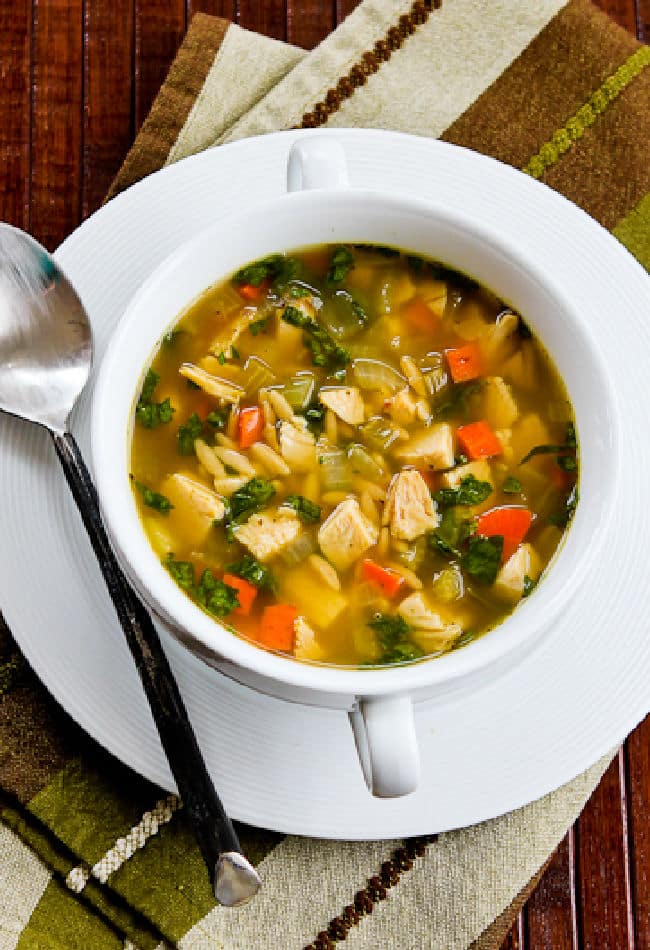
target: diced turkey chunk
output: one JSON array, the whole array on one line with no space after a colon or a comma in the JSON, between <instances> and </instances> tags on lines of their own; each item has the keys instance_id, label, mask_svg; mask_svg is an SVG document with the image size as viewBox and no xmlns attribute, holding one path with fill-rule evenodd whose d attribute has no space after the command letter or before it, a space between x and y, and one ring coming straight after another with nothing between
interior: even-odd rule
<instances>
[{"instance_id":1,"label":"diced turkey chunk","mask_svg":"<svg viewBox=\"0 0 650 950\"><path fill-rule=\"evenodd\" d=\"M356 499L351 498L343 501L334 509L320 528L318 534L319 545L326 558L339 570L344 571L362 556L368 549L376 544L378 539L378 529L362 512Z\"/></svg>"},{"instance_id":2,"label":"diced turkey chunk","mask_svg":"<svg viewBox=\"0 0 650 950\"><path fill-rule=\"evenodd\" d=\"M483 391L484 405L483 413L486 419L493 429L502 429L512 426L519 414L518 406L507 383L499 375L486 378Z\"/></svg>"},{"instance_id":3,"label":"diced turkey chunk","mask_svg":"<svg viewBox=\"0 0 650 950\"><path fill-rule=\"evenodd\" d=\"M411 639L426 653L437 653L449 649L462 633L462 627L456 623L447 623L440 631L416 629L411 635Z\"/></svg>"},{"instance_id":4,"label":"diced turkey chunk","mask_svg":"<svg viewBox=\"0 0 650 950\"><path fill-rule=\"evenodd\" d=\"M491 483L492 479L490 464L486 459L479 459L457 467L445 473L441 476L441 483L443 488L448 488L455 489L459 487L462 480L471 475L479 481L485 481Z\"/></svg>"},{"instance_id":5,"label":"diced turkey chunk","mask_svg":"<svg viewBox=\"0 0 650 950\"><path fill-rule=\"evenodd\" d=\"M324 652L317 642L315 633L303 616L298 615L294 622L294 633L295 637L294 646L294 656L299 659L321 660L324 656Z\"/></svg>"},{"instance_id":6,"label":"diced turkey chunk","mask_svg":"<svg viewBox=\"0 0 650 950\"><path fill-rule=\"evenodd\" d=\"M460 625L456 623L447 623L429 607L422 593L414 592L405 598L398 607L398 612L414 630L409 637L426 653L435 653L449 648L462 632Z\"/></svg>"},{"instance_id":7,"label":"diced turkey chunk","mask_svg":"<svg viewBox=\"0 0 650 950\"><path fill-rule=\"evenodd\" d=\"M428 468L434 470L442 470L453 467L454 461L454 444L452 427L446 423L441 423L413 433L410 438L398 447L394 452L395 457L406 463Z\"/></svg>"},{"instance_id":8,"label":"diced turkey chunk","mask_svg":"<svg viewBox=\"0 0 650 950\"><path fill-rule=\"evenodd\" d=\"M175 473L164 479L160 489L174 507L170 512L170 519L182 526L183 533L192 544L199 544L205 541L207 535L212 529L214 521L219 521L224 517L225 511L224 502L215 492L189 475L182 473Z\"/></svg>"},{"instance_id":9,"label":"diced turkey chunk","mask_svg":"<svg viewBox=\"0 0 650 950\"><path fill-rule=\"evenodd\" d=\"M436 509L429 490L420 473L415 470L407 470L394 475L389 485L384 509L382 523L390 526L391 535L399 540L411 541L436 527L439 521Z\"/></svg>"},{"instance_id":10,"label":"diced turkey chunk","mask_svg":"<svg viewBox=\"0 0 650 950\"><path fill-rule=\"evenodd\" d=\"M278 425L278 438L280 453L292 471L300 473L308 472L316 466L316 449L314 436L309 430L300 428L290 422L282 420Z\"/></svg>"},{"instance_id":11,"label":"diced turkey chunk","mask_svg":"<svg viewBox=\"0 0 650 950\"><path fill-rule=\"evenodd\" d=\"M359 388L349 386L347 387L328 387L321 390L319 394L319 399L322 404L331 410L338 418L351 425L360 425L364 420L364 403Z\"/></svg>"},{"instance_id":12,"label":"diced turkey chunk","mask_svg":"<svg viewBox=\"0 0 650 950\"><path fill-rule=\"evenodd\" d=\"M242 334L259 316L257 309L253 307L243 308L242 313L228 323L213 340L209 347L209 352L218 357L222 354L228 358L233 358L232 348L237 342Z\"/></svg>"},{"instance_id":13,"label":"diced turkey chunk","mask_svg":"<svg viewBox=\"0 0 650 950\"><path fill-rule=\"evenodd\" d=\"M529 543L522 543L515 552L503 565L499 571L493 587L494 593L503 600L511 604L517 603L523 595L524 589L524 581L526 576L534 581L538 578L540 571L539 556Z\"/></svg>"},{"instance_id":14,"label":"diced turkey chunk","mask_svg":"<svg viewBox=\"0 0 650 950\"><path fill-rule=\"evenodd\" d=\"M290 543L295 540L302 530L300 523L297 519L284 517L276 512L272 513L262 513L251 516L247 522L235 528L236 537L260 562L265 562L276 555Z\"/></svg>"},{"instance_id":15,"label":"diced turkey chunk","mask_svg":"<svg viewBox=\"0 0 650 950\"><path fill-rule=\"evenodd\" d=\"M414 592L405 598L398 606L397 611L407 622L408 624L418 630L441 631L445 626L444 622L440 616L430 609L426 602L422 593L418 592Z\"/></svg>"},{"instance_id":16,"label":"diced turkey chunk","mask_svg":"<svg viewBox=\"0 0 650 950\"><path fill-rule=\"evenodd\" d=\"M393 420L400 426L410 425L415 421L418 410L418 400L409 386L406 386L384 402L384 409Z\"/></svg>"},{"instance_id":17,"label":"diced turkey chunk","mask_svg":"<svg viewBox=\"0 0 650 950\"><path fill-rule=\"evenodd\" d=\"M204 369L191 363L183 363L179 370L180 374L191 381L206 393L226 403L237 404L244 395L244 390L236 384L228 380L215 376Z\"/></svg>"}]
</instances>

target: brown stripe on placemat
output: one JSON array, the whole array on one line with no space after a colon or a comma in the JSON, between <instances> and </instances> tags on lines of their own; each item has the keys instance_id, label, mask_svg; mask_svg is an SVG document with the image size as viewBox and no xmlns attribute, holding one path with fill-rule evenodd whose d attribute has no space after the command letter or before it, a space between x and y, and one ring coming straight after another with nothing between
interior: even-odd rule
<instances>
[{"instance_id":1,"label":"brown stripe on placemat","mask_svg":"<svg viewBox=\"0 0 650 950\"><path fill-rule=\"evenodd\" d=\"M107 195L106 201L148 175L162 168L199 94L230 24L228 20L196 13L165 81L138 136L137 141L128 154Z\"/></svg>"},{"instance_id":2,"label":"brown stripe on placemat","mask_svg":"<svg viewBox=\"0 0 650 950\"><path fill-rule=\"evenodd\" d=\"M390 889L398 884L403 874L411 869L416 859L423 856L427 845L437 840L437 834L406 839L401 847L394 852L391 858L382 864L378 874L370 878L364 888L355 894L354 902L343 908L341 914L331 920L326 929L318 933L313 942L306 946L303 950L333 950L335 944L345 941L349 930L358 924L362 917L372 912L376 903L386 899Z\"/></svg>"},{"instance_id":3,"label":"brown stripe on placemat","mask_svg":"<svg viewBox=\"0 0 650 950\"><path fill-rule=\"evenodd\" d=\"M356 88L365 85L369 76L377 72L383 63L388 61L396 51L402 48L406 39L427 21L432 11L440 8L443 0L415 0L408 13L401 15L398 20L374 46L372 50L367 50L349 70L327 93L324 100L320 101L310 110L304 113L299 128L314 128L326 124L330 117L338 111L344 101L352 96Z\"/></svg>"},{"instance_id":4,"label":"brown stripe on placemat","mask_svg":"<svg viewBox=\"0 0 650 950\"><path fill-rule=\"evenodd\" d=\"M567 120L587 101L589 97L638 47L638 43L586 0L570 0L501 76L440 136L443 140L473 149L517 167L523 167Z\"/></svg>"}]
</instances>

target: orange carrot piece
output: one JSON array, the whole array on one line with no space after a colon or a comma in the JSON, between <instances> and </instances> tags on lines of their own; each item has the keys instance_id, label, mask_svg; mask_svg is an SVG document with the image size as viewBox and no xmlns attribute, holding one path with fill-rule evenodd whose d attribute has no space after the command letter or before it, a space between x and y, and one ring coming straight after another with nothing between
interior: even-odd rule
<instances>
[{"instance_id":1,"label":"orange carrot piece","mask_svg":"<svg viewBox=\"0 0 650 950\"><path fill-rule=\"evenodd\" d=\"M223 576L223 582L228 586L236 589L239 601L239 607L235 608L233 613L246 616L249 614L253 603L257 595L258 591L256 587L246 580L236 575L225 573Z\"/></svg>"},{"instance_id":2,"label":"orange carrot piece","mask_svg":"<svg viewBox=\"0 0 650 950\"><path fill-rule=\"evenodd\" d=\"M237 289L239 293L245 300L252 301L258 301L264 296L269 286L268 281L262 281L259 285L245 284L240 285Z\"/></svg>"},{"instance_id":3,"label":"orange carrot piece","mask_svg":"<svg viewBox=\"0 0 650 950\"><path fill-rule=\"evenodd\" d=\"M481 376L483 372L483 360L481 350L478 343L472 341L460 347L446 351L446 356L453 381L457 383L469 381Z\"/></svg>"},{"instance_id":4,"label":"orange carrot piece","mask_svg":"<svg viewBox=\"0 0 650 950\"><path fill-rule=\"evenodd\" d=\"M397 572L391 569L382 567L371 559L364 559L362 563L362 570L364 579L375 585L384 593L389 597L395 596L404 584L404 578Z\"/></svg>"},{"instance_id":5,"label":"orange carrot piece","mask_svg":"<svg viewBox=\"0 0 650 950\"><path fill-rule=\"evenodd\" d=\"M533 519L532 513L526 508L505 506L491 509L480 516L477 523L477 533L485 537L489 537L497 535L503 536L504 541L503 545L502 564L509 559L526 536Z\"/></svg>"},{"instance_id":6,"label":"orange carrot piece","mask_svg":"<svg viewBox=\"0 0 650 950\"><path fill-rule=\"evenodd\" d=\"M276 604L264 608L257 638L259 643L271 649L287 652L291 652L294 644L294 622L298 615L296 607L286 604Z\"/></svg>"},{"instance_id":7,"label":"orange carrot piece","mask_svg":"<svg viewBox=\"0 0 650 950\"><path fill-rule=\"evenodd\" d=\"M421 297L416 296L402 306L401 311L402 316L413 328L424 332L428 332L432 331L438 321L437 318Z\"/></svg>"},{"instance_id":8,"label":"orange carrot piece","mask_svg":"<svg viewBox=\"0 0 650 950\"><path fill-rule=\"evenodd\" d=\"M502 447L498 438L484 419L476 422L461 426L457 430L457 437L466 455L472 460L500 455L502 451Z\"/></svg>"},{"instance_id":9,"label":"orange carrot piece","mask_svg":"<svg viewBox=\"0 0 650 950\"><path fill-rule=\"evenodd\" d=\"M264 427L264 418L262 409L258 406L241 408L238 418L238 431L239 447L243 449L250 447L261 438Z\"/></svg>"}]
</instances>

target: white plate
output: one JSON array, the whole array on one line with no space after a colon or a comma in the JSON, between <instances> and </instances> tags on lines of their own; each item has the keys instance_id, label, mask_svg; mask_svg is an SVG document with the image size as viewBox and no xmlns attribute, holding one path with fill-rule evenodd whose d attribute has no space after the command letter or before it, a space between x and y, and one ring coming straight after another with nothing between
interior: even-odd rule
<instances>
[{"instance_id":1,"label":"white plate","mask_svg":"<svg viewBox=\"0 0 650 950\"><path fill-rule=\"evenodd\" d=\"M480 224L497 218L506 237L528 247L542 265L554 270L570 289L577 306L586 308L618 389L623 418L624 472L604 557L575 596L570 608L536 650L512 671L464 693L415 707L423 764L421 787L405 800L372 800L361 778L346 712L301 706L260 695L221 676L167 638L165 644L211 772L231 814L237 819L290 833L349 839L393 838L463 827L519 807L562 785L618 744L650 709L650 608L646 546L650 531L647 478L650 467L650 440L646 437L650 343L650 278L614 238L561 196L508 167L473 153L427 139L371 131L335 130L348 155L352 184L420 195L450 207L459 202L472 208ZM140 684L90 548L47 436L36 428L4 417L0 422L0 605L19 645L52 694L94 738L141 774L169 789L174 788ZM63 243L56 256L78 289L92 319L98 360L131 295L162 258L217 217L282 192L286 154L298 132L286 132L215 148L157 173L107 204ZM73 429L88 457L89 387L75 414Z\"/></svg>"}]
</instances>

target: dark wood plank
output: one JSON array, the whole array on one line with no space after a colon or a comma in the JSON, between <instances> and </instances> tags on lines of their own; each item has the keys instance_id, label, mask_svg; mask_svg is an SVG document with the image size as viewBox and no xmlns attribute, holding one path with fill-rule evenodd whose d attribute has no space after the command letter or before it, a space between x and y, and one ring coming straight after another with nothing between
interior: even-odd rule
<instances>
[{"instance_id":1,"label":"dark wood plank","mask_svg":"<svg viewBox=\"0 0 650 950\"><path fill-rule=\"evenodd\" d=\"M593 0L596 6L603 10L621 26L632 34L636 34L636 19L635 0Z\"/></svg>"},{"instance_id":2,"label":"dark wood plank","mask_svg":"<svg viewBox=\"0 0 650 950\"><path fill-rule=\"evenodd\" d=\"M236 18L236 0L187 0L187 22L189 22L196 12L200 12L211 15L217 16L234 21Z\"/></svg>"},{"instance_id":3,"label":"dark wood plank","mask_svg":"<svg viewBox=\"0 0 650 950\"><path fill-rule=\"evenodd\" d=\"M154 98L164 80L170 65L178 49L186 28L185 0L135 0L135 103L134 120L135 132L139 129L147 114Z\"/></svg>"},{"instance_id":4,"label":"dark wood plank","mask_svg":"<svg viewBox=\"0 0 650 950\"><path fill-rule=\"evenodd\" d=\"M527 950L528 945L526 940L523 911L517 917L502 944L501 950Z\"/></svg>"},{"instance_id":5,"label":"dark wood plank","mask_svg":"<svg viewBox=\"0 0 650 950\"><path fill-rule=\"evenodd\" d=\"M636 950L650 950L650 715L631 735L626 745L628 801L631 854L632 890L634 898L634 912L636 936Z\"/></svg>"},{"instance_id":6,"label":"dark wood plank","mask_svg":"<svg viewBox=\"0 0 650 950\"><path fill-rule=\"evenodd\" d=\"M621 751L608 770L586 806L578 822L576 861L578 874L579 930L585 950L603 950L606 946L618 950L631 950L634 946L633 917L629 881L626 810L624 806L625 786L623 755Z\"/></svg>"},{"instance_id":7,"label":"dark wood plank","mask_svg":"<svg viewBox=\"0 0 650 950\"><path fill-rule=\"evenodd\" d=\"M30 89L32 0L0 0L0 86L2 93L0 100L0 219L23 228L29 228L30 131Z\"/></svg>"},{"instance_id":8,"label":"dark wood plank","mask_svg":"<svg viewBox=\"0 0 650 950\"><path fill-rule=\"evenodd\" d=\"M336 13L334 0L287 0L287 40L291 43L306 49L311 49L318 45L333 29L336 24Z\"/></svg>"},{"instance_id":9,"label":"dark wood plank","mask_svg":"<svg viewBox=\"0 0 650 950\"><path fill-rule=\"evenodd\" d=\"M134 0L86 0L84 31L84 124L83 147L82 213L85 218L100 205L127 151L132 139L134 26Z\"/></svg>"},{"instance_id":10,"label":"dark wood plank","mask_svg":"<svg viewBox=\"0 0 650 950\"><path fill-rule=\"evenodd\" d=\"M636 28L637 38L643 42L650 43L650 0L636 0Z\"/></svg>"},{"instance_id":11,"label":"dark wood plank","mask_svg":"<svg viewBox=\"0 0 650 950\"><path fill-rule=\"evenodd\" d=\"M282 40L286 40L286 28L287 24L286 9L286 0L238 0L238 8L237 21L243 28L258 32L270 37Z\"/></svg>"},{"instance_id":12,"label":"dark wood plank","mask_svg":"<svg viewBox=\"0 0 650 950\"><path fill-rule=\"evenodd\" d=\"M78 225L81 209L82 143L83 67L82 41L83 31L82 0L37 0L34 11L33 57L31 199L30 231L51 250Z\"/></svg>"},{"instance_id":13,"label":"dark wood plank","mask_svg":"<svg viewBox=\"0 0 650 950\"><path fill-rule=\"evenodd\" d=\"M336 0L336 9L337 23L339 23L355 9L361 0Z\"/></svg>"},{"instance_id":14,"label":"dark wood plank","mask_svg":"<svg viewBox=\"0 0 650 950\"><path fill-rule=\"evenodd\" d=\"M575 895L574 836L572 830L560 844L537 888L527 903L525 910L526 933L529 950L578 950L578 942Z\"/></svg>"}]
</instances>

